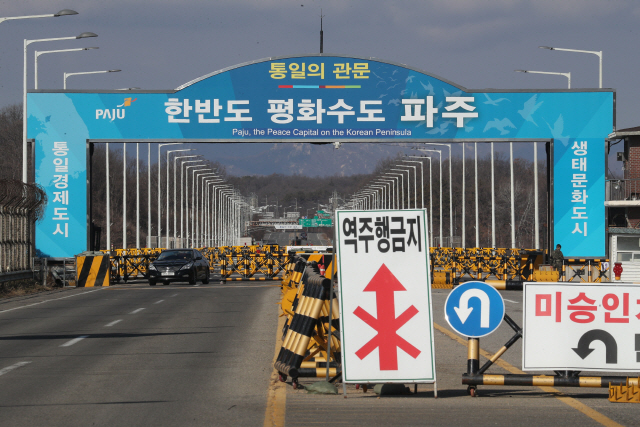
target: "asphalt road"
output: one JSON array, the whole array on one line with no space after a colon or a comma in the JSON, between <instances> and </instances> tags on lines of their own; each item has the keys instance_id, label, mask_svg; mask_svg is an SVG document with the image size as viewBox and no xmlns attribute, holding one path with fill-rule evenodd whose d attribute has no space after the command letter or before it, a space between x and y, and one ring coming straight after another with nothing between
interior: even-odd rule
<instances>
[{"instance_id":1,"label":"asphalt road","mask_svg":"<svg viewBox=\"0 0 640 427\"><path fill-rule=\"evenodd\" d=\"M279 383L280 391L272 395L271 376L278 317L279 283L233 282L222 285L178 285L150 287L143 281L108 288L63 290L25 297L0 300L0 426L174 425L263 425L269 407L281 422L268 425L386 425L553 426L636 426L638 405L608 403L606 389L479 386L477 399L468 396L460 376L466 369L466 341L452 333L442 313L448 290L433 289L438 400L433 398L433 385L419 385L417 394L383 397L348 386L348 397L311 395ZM513 333L504 323L496 332L480 340L481 348L493 355ZM521 343L517 343L501 358L510 365L492 367L489 373L507 373L506 369L520 367ZM503 292L508 314L521 325L521 292ZM317 379L303 379L303 385Z\"/></svg>"},{"instance_id":2,"label":"asphalt road","mask_svg":"<svg viewBox=\"0 0 640 427\"><path fill-rule=\"evenodd\" d=\"M227 285L178 285L150 287L145 283L94 289L74 289L0 301L0 426L86 426L95 425L114 426L241 425L254 426L263 424L273 357L279 289L272 284L249 282L237 282Z\"/></svg>"},{"instance_id":3,"label":"asphalt road","mask_svg":"<svg viewBox=\"0 0 640 427\"><path fill-rule=\"evenodd\" d=\"M287 386L286 401L286 426L309 426L311 421L319 425L417 426L431 425L440 426L561 426L637 426L638 405L631 403L612 403L608 401L608 389L594 388L557 388L553 391L536 387L478 386L478 398L469 397L465 386L461 384L461 376L466 370L467 356L466 339L454 334L444 317L444 305L450 290L433 289L433 312L436 328L434 332L436 355L436 367L438 398L434 400L433 385L420 384L417 394L379 397L370 390L366 393L352 385L347 386L347 400L337 396L310 395ZM504 322L495 333L480 339L480 347L492 355L504 345L514 332ZM507 313L522 327L522 292L503 292ZM521 342L517 342L501 358L514 368L521 368ZM494 364L487 373L505 374L510 372ZM305 379L302 384L315 382L319 379ZM586 372L582 375L600 375L594 372ZM484 364L487 359L481 356L480 365Z\"/></svg>"}]
</instances>

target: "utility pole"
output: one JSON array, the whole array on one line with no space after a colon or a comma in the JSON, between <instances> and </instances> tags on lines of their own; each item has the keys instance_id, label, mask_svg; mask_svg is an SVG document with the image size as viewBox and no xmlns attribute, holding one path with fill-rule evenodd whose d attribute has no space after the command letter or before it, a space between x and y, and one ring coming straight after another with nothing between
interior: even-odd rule
<instances>
[{"instance_id":1,"label":"utility pole","mask_svg":"<svg viewBox=\"0 0 640 427\"><path fill-rule=\"evenodd\" d=\"M320 14L321 20L320 39L320 52L322 55L323 51L323 21L322 8L321 10L321 16Z\"/></svg>"}]
</instances>

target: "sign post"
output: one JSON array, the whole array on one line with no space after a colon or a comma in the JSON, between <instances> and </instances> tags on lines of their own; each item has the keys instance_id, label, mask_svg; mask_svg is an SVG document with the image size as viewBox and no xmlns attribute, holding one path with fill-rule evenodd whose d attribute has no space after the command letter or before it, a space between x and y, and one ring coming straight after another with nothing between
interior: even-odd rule
<instances>
[{"instance_id":1,"label":"sign post","mask_svg":"<svg viewBox=\"0 0 640 427\"><path fill-rule=\"evenodd\" d=\"M617 372L640 372L640 285L624 283L589 285L582 284L533 282L524 284L524 304L523 371L548 370L563 370Z\"/></svg>"},{"instance_id":2,"label":"sign post","mask_svg":"<svg viewBox=\"0 0 640 427\"><path fill-rule=\"evenodd\" d=\"M336 211L337 251L340 295L343 382L363 384L372 383L434 383L434 396L437 396L429 261L428 233L425 210Z\"/></svg>"}]
</instances>

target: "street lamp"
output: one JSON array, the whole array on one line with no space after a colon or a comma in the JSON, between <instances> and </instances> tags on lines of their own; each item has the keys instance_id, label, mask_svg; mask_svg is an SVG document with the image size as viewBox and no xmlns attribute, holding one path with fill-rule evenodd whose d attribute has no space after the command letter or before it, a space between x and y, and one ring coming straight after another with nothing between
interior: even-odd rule
<instances>
[{"instance_id":1,"label":"street lamp","mask_svg":"<svg viewBox=\"0 0 640 427\"><path fill-rule=\"evenodd\" d=\"M87 47L85 48L63 49L59 50L41 51L35 51L34 53L35 57L34 62L34 88L38 90L38 57L43 54L54 53L72 52L79 51L83 51L95 49L100 49L97 47Z\"/></svg>"},{"instance_id":2,"label":"street lamp","mask_svg":"<svg viewBox=\"0 0 640 427\"><path fill-rule=\"evenodd\" d=\"M167 249L169 245L168 240L170 235L169 216L169 181L170 159L170 154L176 152L194 151L194 149L181 149L177 150L168 150L166 153L167 158L166 159L166 166L167 170L166 175L166 227ZM174 189L174 207L175 205L175 187ZM175 172L174 174L174 187L175 185ZM175 215L175 208L174 210L174 217ZM175 161L174 164L175 167Z\"/></svg>"},{"instance_id":3,"label":"street lamp","mask_svg":"<svg viewBox=\"0 0 640 427\"><path fill-rule=\"evenodd\" d=\"M185 186L184 207L185 205L184 220L181 213L181 237L184 245L187 240L185 236L190 236L188 223L189 213L190 212L192 213L189 208L189 169L193 168L195 172L198 170L202 170L208 166L205 164L194 164L196 165L185 166L185 179L186 183ZM185 235L183 227L183 223L185 224L187 229ZM205 170L213 171L210 168ZM193 172L192 175L193 178Z\"/></svg>"},{"instance_id":4,"label":"street lamp","mask_svg":"<svg viewBox=\"0 0 640 427\"><path fill-rule=\"evenodd\" d=\"M173 240L175 245L177 234L177 216L176 201L177 197L176 192L176 176L177 168L176 164L177 160L187 158L202 157L199 155L191 155L189 156L178 156L174 157L174 169L173 200ZM181 162L181 197L183 193L182 178L182 164L185 162Z\"/></svg>"},{"instance_id":5,"label":"street lamp","mask_svg":"<svg viewBox=\"0 0 640 427\"><path fill-rule=\"evenodd\" d=\"M603 60L602 51L595 51L579 50L573 49L559 48L544 46L539 46L539 48L544 49L562 51L593 54L599 57L599 88L602 88L602 68Z\"/></svg>"},{"instance_id":6,"label":"street lamp","mask_svg":"<svg viewBox=\"0 0 640 427\"><path fill-rule=\"evenodd\" d=\"M196 194L198 191L198 180L200 178L195 176L204 173L213 173L214 169L210 168L204 169L194 169L192 172L192 191L191 193L192 197L191 220L191 231L190 235L191 241L191 247L194 247L195 232L196 230L195 226L195 222L197 219Z\"/></svg>"},{"instance_id":7,"label":"street lamp","mask_svg":"<svg viewBox=\"0 0 640 427\"><path fill-rule=\"evenodd\" d=\"M395 203L393 203L393 207L395 207L395 209L399 209L400 204L399 199L399 190L398 192L399 186L399 182L400 178L399 178L398 174L394 174L390 173L386 172L388 173L383 173L383 175L389 175L389 178L393 179L394 183L393 192L395 196Z\"/></svg>"},{"instance_id":8,"label":"street lamp","mask_svg":"<svg viewBox=\"0 0 640 427\"><path fill-rule=\"evenodd\" d=\"M156 248L162 248L161 241L161 148L164 146L179 145L184 143L164 143L158 145L158 160L157 164L158 170L157 175L158 173L157 198L157 231L158 239Z\"/></svg>"},{"instance_id":9,"label":"street lamp","mask_svg":"<svg viewBox=\"0 0 640 427\"><path fill-rule=\"evenodd\" d=\"M0 23L9 20L27 19L34 18L58 17L60 16L77 15L78 12L68 9L64 9L54 14L36 15L23 16L9 17L4 17L0 18Z\"/></svg>"},{"instance_id":10,"label":"street lamp","mask_svg":"<svg viewBox=\"0 0 640 427\"><path fill-rule=\"evenodd\" d=\"M183 248L184 246L184 208L185 190L186 188L184 182L184 168L185 164L192 163L198 163L204 161L202 158L197 160L189 160L181 162L181 169L180 184L181 192L180 215L180 236ZM201 155L196 156L201 158ZM199 165L204 167L206 165ZM188 186L188 180L187 183Z\"/></svg>"},{"instance_id":11,"label":"street lamp","mask_svg":"<svg viewBox=\"0 0 640 427\"><path fill-rule=\"evenodd\" d=\"M443 197L442 188L442 151L440 150L417 148L417 150L425 152L434 152L438 153L439 157L440 186L440 206L439 213L440 217L439 219L439 223L440 231L439 229L440 247L444 246L443 243L443 233L442 212L442 208L443 202L442 195ZM464 191L463 193L463 207L464 205ZM453 241L450 242L451 247L453 247ZM450 198L450 204L452 202ZM451 162L451 156L450 159Z\"/></svg>"},{"instance_id":12,"label":"street lamp","mask_svg":"<svg viewBox=\"0 0 640 427\"><path fill-rule=\"evenodd\" d=\"M571 74L570 72L566 73L556 72L533 71L529 70L514 70L515 72L528 73L540 74L555 75L559 75L564 76L568 78L568 89L572 88L571 87Z\"/></svg>"},{"instance_id":13,"label":"street lamp","mask_svg":"<svg viewBox=\"0 0 640 427\"><path fill-rule=\"evenodd\" d=\"M452 202L453 198L452 193L452 148L450 143L433 143L429 142L424 145L433 145L446 146L449 151L449 197L450 201L449 205L450 227L450 232L451 246L453 246L453 238L454 234L453 225L453 213ZM464 157L463 162L464 164Z\"/></svg>"},{"instance_id":14,"label":"street lamp","mask_svg":"<svg viewBox=\"0 0 640 427\"><path fill-rule=\"evenodd\" d=\"M84 32L77 36L73 37L65 37L30 40L24 39L23 56L24 63L23 68L23 170L22 179L25 184L27 181L27 48L29 44L38 42L70 40L93 37L97 37L96 33ZM64 14L77 14L77 12L71 13L74 11L68 11ZM40 18L45 16L36 16Z\"/></svg>"},{"instance_id":15,"label":"street lamp","mask_svg":"<svg viewBox=\"0 0 640 427\"><path fill-rule=\"evenodd\" d=\"M86 72L65 73L64 74L63 89L65 90L67 89L66 82L68 77L76 75L94 74L109 73L115 72L119 72L122 71L118 69L115 69L111 70L94 71Z\"/></svg>"}]
</instances>

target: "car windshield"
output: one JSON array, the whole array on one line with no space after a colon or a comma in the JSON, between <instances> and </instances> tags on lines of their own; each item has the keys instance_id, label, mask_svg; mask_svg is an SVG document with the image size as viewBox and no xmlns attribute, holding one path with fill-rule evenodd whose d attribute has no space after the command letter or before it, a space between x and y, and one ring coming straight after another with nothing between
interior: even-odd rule
<instances>
[{"instance_id":1,"label":"car windshield","mask_svg":"<svg viewBox=\"0 0 640 427\"><path fill-rule=\"evenodd\" d=\"M189 261L193 259L192 251L164 251L158 256L157 261Z\"/></svg>"}]
</instances>

